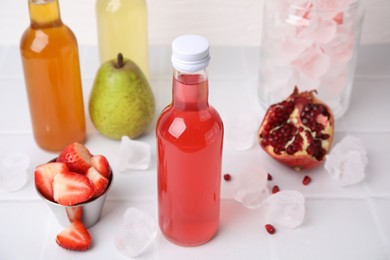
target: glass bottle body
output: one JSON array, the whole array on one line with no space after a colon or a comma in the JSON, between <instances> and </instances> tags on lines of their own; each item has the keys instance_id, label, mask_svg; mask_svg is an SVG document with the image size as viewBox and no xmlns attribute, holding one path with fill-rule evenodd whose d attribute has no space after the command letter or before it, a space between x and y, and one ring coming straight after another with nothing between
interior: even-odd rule
<instances>
[{"instance_id":1,"label":"glass bottle body","mask_svg":"<svg viewBox=\"0 0 390 260\"><path fill-rule=\"evenodd\" d=\"M31 21L30 27L24 32L20 44L20 48L29 103L34 136L37 143L41 148L51 151L59 151L71 142L77 142L84 143L86 138L86 130L78 50L77 42L73 33L60 19L59 9L57 0L35 3L29 0L29 9Z\"/></svg>"},{"instance_id":2,"label":"glass bottle body","mask_svg":"<svg viewBox=\"0 0 390 260\"><path fill-rule=\"evenodd\" d=\"M347 111L352 91L363 14L361 6L357 0L349 1L308 1L300 3L275 1L269 0L264 3L264 18L262 35L260 69L258 90L260 103L265 110L271 105L282 101L292 93L296 85L300 91L317 90L319 98L330 106L336 118L340 117Z\"/></svg>"},{"instance_id":3,"label":"glass bottle body","mask_svg":"<svg viewBox=\"0 0 390 260\"><path fill-rule=\"evenodd\" d=\"M124 57L133 60L141 69L147 78L149 77L148 47L147 12L147 8L145 0L97 0L96 5L96 11L99 49L100 59L101 63L116 58L118 53L122 53Z\"/></svg>"},{"instance_id":4,"label":"glass bottle body","mask_svg":"<svg viewBox=\"0 0 390 260\"><path fill-rule=\"evenodd\" d=\"M220 188L222 157L223 133L223 123L217 111L208 104L208 87L207 74L182 74L175 70L175 75L173 81L173 99L171 105L164 109L159 118L156 128L158 157L158 190L159 224L162 231L168 240L183 246L195 246L210 241L217 231L219 223L220 195Z\"/></svg>"}]
</instances>

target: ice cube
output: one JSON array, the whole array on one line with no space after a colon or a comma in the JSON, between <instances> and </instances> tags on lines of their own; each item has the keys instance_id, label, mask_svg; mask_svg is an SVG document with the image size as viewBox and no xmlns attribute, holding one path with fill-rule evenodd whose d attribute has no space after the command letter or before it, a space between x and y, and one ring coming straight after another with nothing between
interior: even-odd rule
<instances>
[{"instance_id":1,"label":"ice cube","mask_svg":"<svg viewBox=\"0 0 390 260\"><path fill-rule=\"evenodd\" d=\"M284 66L287 64L289 64L299 57L311 44L310 40L304 39L300 39L295 36L291 36L287 34L282 41L281 40L280 46L274 46L275 50L275 54L273 58L273 62L278 66Z\"/></svg>"},{"instance_id":2,"label":"ice cube","mask_svg":"<svg viewBox=\"0 0 390 260\"><path fill-rule=\"evenodd\" d=\"M303 221L305 214L305 198L302 193L292 190L283 190L269 196L266 201L267 209L267 222L282 227L291 228L295 228L299 226Z\"/></svg>"},{"instance_id":3,"label":"ice cube","mask_svg":"<svg viewBox=\"0 0 390 260\"><path fill-rule=\"evenodd\" d=\"M342 10L344 9L350 4L354 1L357 1L355 0L318 0L313 2L317 8L323 11L328 10Z\"/></svg>"},{"instance_id":4,"label":"ice cube","mask_svg":"<svg viewBox=\"0 0 390 260\"><path fill-rule=\"evenodd\" d=\"M157 234L157 226L154 220L151 216L144 212L138 209L134 208L128 208L125 213L123 217L122 223L118 232L115 238L115 245L118 251L124 255L128 257L135 257L141 254L147 247L155 238Z\"/></svg>"},{"instance_id":5,"label":"ice cube","mask_svg":"<svg viewBox=\"0 0 390 260\"><path fill-rule=\"evenodd\" d=\"M352 2L357 0L315 0L317 1L313 1L313 10L316 10L315 14L319 17L327 19L332 19L338 24L342 24L343 22L344 11L348 11L348 7Z\"/></svg>"},{"instance_id":6,"label":"ice cube","mask_svg":"<svg viewBox=\"0 0 390 260\"><path fill-rule=\"evenodd\" d=\"M309 2L310 4L310 1L308 0L282 0L280 1L284 3L285 4L286 4L296 7L300 7L302 8L308 5Z\"/></svg>"},{"instance_id":7,"label":"ice cube","mask_svg":"<svg viewBox=\"0 0 390 260\"><path fill-rule=\"evenodd\" d=\"M26 154L22 152L18 151L9 151L5 152L1 155L0 168L0 188L10 192L15 191L22 189L25 185L27 181L27 176L28 176L27 172L31 161L30 157Z\"/></svg>"},{"instance_id":8,"label":"ice cube","mask_svg":"<svg viewBox=\"0 0 390 260\"><path fill-rule=\"evenodd\" d=\"M225 120L226 142L230 145L238 150L248 150L252 147L257 136L257 130L260 124L259 120L255 116L247 115L241 115L239 116L233 116L229 117Z\"/></svg>"},{"instance_id":9,"label":"ice cube","mask_svg":"<svg viewBox=\"0 0 390 260\"><path fill-rule=\"evenodd\" d=\"M120 143L119 152L119 159L118 168L119 172L125 172L132 169L135 170L145 170L149 168L151 160L151 148L149 144L144 142L133 140L126 136L123 136Z\"/></svg>"},{"instance_id":10,"label":"ice cube","mask_svg":"<svg viewBox=\"0 0 390 260\"><path fill-rule=\"evenodd\" d=\"M267 179L268 177L266 172L252 167L242 172L238 175L237 184L235 188L234 199L239 202L246 207L252 209L260 208L265 200L269 196L270 192L267 183Z\"/></svg>"},{"instance_id":11,"label":"ice cube","mask_svg":"<svg viewBox=\"0 0 390 260\"><path fill-rule=\"evenodd\" d=\"M322 50L314 45L305 50L293 63L293 65L296 69L298 71L313 79L318 79L328 71L330 63L330 59Z\"/></svg>"},{"instance_id":12,"label":"ice cube","mask_svg":"<svg viewBox=\"0 0 390 260\"><path fill-rule=\"evenodd\" d=\"M337 23L333 20L324 19L320 18L312 18L311 21L312 21L308 27L299 32L298 37L317 44L326 44L332 41L334 38L336 34L337 28Z\"/></svg>"},{"instance_id":13,"label":"ice cube","mask_svg":"<svg viewBox=\"0 0 390 260\"><path fill-rule=\"evenodd\" d=\"M308 19L310 17L310 13L313 6L313 5L310 0L286 0L288 1L284 1L284 5L288 6L287 7L288 15L286 22L295 26L308 26L310 22Z\"/></svg>"},{"instance_id":14,"label":"ice cube","mask_svg":"<svg viewBox=\"0 0 390 260\"><path fill-rule=\"evenodd\" d=\"M351 61L353 54L355 46L357 43L356 39L357 35L353 31L352 27L347 24L342 26L338 26L335 38L331 42L327 44L322 46L325 52L330 58L334 62L339 64L343 64Z\"/></svg>"},{"instance_id":15,"label":"ice cube","mask_svg":"<svg viewBox=\"0 0 390 260\"><path fill-rule=\"evenodd\" d=\"M336 21L332 20L318 19L316 23L315 29L313 35L312 33L313 40L314 42L322 44L326 44L333 40L335 37L337 29L337 25Z\"/></svg>"},{"instance_id":16,"label":"ice cube","mask_svg":"<svg viewBox=\"0 0 390 260\"><path fill-rule=\"evenodd\" d=\"M368 162L367 153L366 149L363 144L361 140L353 136L348 135L338 142L326 157L324 167L331 177L333 179L337 181L340 186L345 186L354 184L359 182L364 179L365 175L365 169Z\"/></svg>"}]
</instances>

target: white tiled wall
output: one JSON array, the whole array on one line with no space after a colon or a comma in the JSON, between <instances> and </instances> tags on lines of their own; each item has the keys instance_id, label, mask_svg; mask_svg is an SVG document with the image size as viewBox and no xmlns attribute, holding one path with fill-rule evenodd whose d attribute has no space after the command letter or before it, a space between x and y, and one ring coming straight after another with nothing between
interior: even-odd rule
<instances>
[{"instance_id":1,"label":"white tiled wall","mask_svg":"<svg viewBox=\"0 0 390 260\"><path fill-rule=\"evenodd\" d=\"M151 45L162 44L170 44L173 38L180 34L187 33L196 33L206 36L213 45L246 46L260 46L262 19L262 5L264 0L147 0L149 23L149 40ZM75 32L80 45L95 45L97 40L96 34L95 11L95 0L60 0L61 10L63 21ZM360 0L365 9L365 17L362 35L362 44L373 44L390 43L390 0ZM27 7L27 0L0 0L0 44L18 44L21 35L29 22Z\"/></svg>"}]
</instances>

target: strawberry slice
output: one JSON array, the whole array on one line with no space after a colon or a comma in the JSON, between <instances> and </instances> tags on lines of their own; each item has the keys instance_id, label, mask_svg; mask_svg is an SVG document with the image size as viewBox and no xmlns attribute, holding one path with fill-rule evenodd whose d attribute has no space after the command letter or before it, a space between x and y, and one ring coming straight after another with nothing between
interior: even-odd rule
<instances>
[{"instance_id":1,"label":"strawberry slice","mask_svg":"<svg viewBox=\"0 0 390 260\"><path fill-rule=\"evenodd\" d=\"M100 173L105 177L108 179L109 179L111 174L111 170L109 164L109 163L106 157L102 155L96 155L91 158L91 165Z\"/></svg>"},{"instance_id":2,"label":"strawberry slice","mask_svg":"<svg viewBox=\"0 0 390 260\"><path fill-rule=\"evenodd\" d=\"M83 145L79 143L72 143L63 149L57 159L58 162L62 162L68 165L70 171L78 173L85 174L87 170L91 167L91 159L92 155L87 148Z\"/></svg>"},{"instance_id":3,"label":"strawberry slice","mask_svg":"<svg viewBox=\"0 0 390 260\"><path fill-rule=\"evenodd\" d=\"M95 191L94 197L97 197L103 194L107 187L109 183L108 179L105 177L97 170L93 167L92 167L87 171L86 175L92 183L94 185Z\"/></svg>"},{"instance_id":4,"label":"strawberry slice","mask_svg":"<svg viewBox=\"0 0 390 260\"><path fill-rule=\"evenodd\" d=\"M66 249L71 250L84 251L90 248L92 240L92 239L88 231L81 221L74 221L69 227L57 235L56 240L57 244L62 247Z\"/></svg>"},{"instance_id":5,"label":"strawberry slice","mask_svg":"<svg viewBox=\"0 0 390 260\"><path fill-rule=\"evenodd\" d=\"M83 211L83 207L81 206L76 206L72 207L66 207L66 213L68 218L70 222L73 222L78 220L81 221L82 219Z\"/></svg>"},{"instance_id":6,"label":"strawberry slice","mask_svg":"<svg viewBox=\"0 0 390 260\"><path fill-rule=\"evenodd\" d=\"M62 205L69 206L84 202L90 199L95 193L94 187L90 180L84 175L72 172L66 173L60 173L56 175L53 180L53 196L55 201Z\"/></svg>"},{"instance_id":7,"label":"strawberry slice","mask_svg":"<svg viewBox=\"0 0 390 260\"><path fill-rule=\"evenodd\" d=\"M37 189L40 193L42 195L47 199L53 201L53 190L52 183L55 176L59 173L68 173L69 171L68 167L66 164L59 162L50 162L52 163L47 163L40 165L35 168L34 177L35 184Z\"/></svg>"}]
</instances>

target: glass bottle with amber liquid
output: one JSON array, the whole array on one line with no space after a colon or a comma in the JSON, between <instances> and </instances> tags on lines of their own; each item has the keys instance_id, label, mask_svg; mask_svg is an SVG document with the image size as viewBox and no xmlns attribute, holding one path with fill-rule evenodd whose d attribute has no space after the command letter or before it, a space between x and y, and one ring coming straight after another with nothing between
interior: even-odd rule
<instances>
[{"instance_id":1,"label":"glass bottle with amber liquid","mask_svg":"<svg viewBox=\"0 0 390 260\"><path fill-rule=\"evenodd\" d=\"M208 77L207 68L209 61L209 43L205 38L195 35L184 35L175 39L172 44L173 83L172 92L172 103L163 110L158 120L156 128L157 144L158 188L158 209L160 229L166 238L176 244L184 246L195 246L203 244L213 238L217 231L219 224L220 196L220 187L222 160L223 137L224 131L223 123L217 111L208 103Z\"/></svg>"},{"instance_id":2,"label":"glass bottle with amber liquid","mask_svg":"<svg viewBox=\"0 0 390 260\"><path fill-rule=\"evenodd\" d=\"M35 141L41 148L50 151L59 151L71 142L77 142L84 143L86 138L86 130L78 49L77 41L73 33L61 20L58 0L28 0L30 20L30 26L24 33L21 39L20 48L27 92Z\"/></svg>"}]
</instances>

